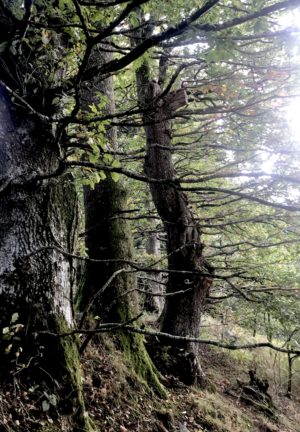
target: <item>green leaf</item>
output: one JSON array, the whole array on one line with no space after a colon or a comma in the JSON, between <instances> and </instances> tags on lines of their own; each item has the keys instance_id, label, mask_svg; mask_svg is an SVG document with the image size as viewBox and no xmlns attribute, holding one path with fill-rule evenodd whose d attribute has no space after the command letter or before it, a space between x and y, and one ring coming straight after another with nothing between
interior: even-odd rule
<instances>
[{"instance_id":1,"label":"green leaf","mask_svg":"<svg viewBox=\"0 0 300 432\"><path fill-rule=\"evenodd\" d=\"M242 0L232 0L232 3L234 7L238 9L243 7L243 5L241 1Z\"/></svg>"},{"instance_id":2,"label":"green leaf","mask_svg":"<svg viewBox=\"0 0 300 432\"><path fill-rule=\"evenodd\" d=\"M111 167L118 168L121 166L119 159L118 161L118 159L114 159L111 165L113 166Z\"/></svg>"},{"instance_id":3,"label":"green leaf","mask_svg":"<svg viewBox=\"0 0 300 432\"><path fill-rule=\"evenodd\" d=\"M96 105L95 104L91 104L90 106L89 104L89 107L92 113L97 114L98 114L98 110Z\"/></svg>"},{"instance_id":4,"label":"green leaf","mask_svg":"<svg viewBox=\"0 0 300 432\"><path fill-rule=\"evenodd\" d=\"M111 175L112 180L115 182L116 182L118 181L120 177L119 173L112 172Z\"/></svg>"},{"instance_id":5,"label":"green leaf","mask_svg":"<svg viewBox=\"0 0 300 432\"><path fill-rule=\"evenodd\" d=\"M19 315L17 312L13 314L11 320L11 324L13 324L19 319Z\"/></svg>"},{"instance_id":6,"label":"green leaf","mask_svg":"<svg viewBox=\"0 0 300 432\"><path fill-rule=\"evenodd\" d=\"M61 11L65 9L65 8L69 8L70 4L70 1L68 0L59 0L59 8Z\"/></svg>"},{"instance_id":7,"label":"green leaf","mask_svg":"<svg viewBox=\"0 0 300 432\"><path fill-rule=\"evenodd\" d=\"M55 394L50 394L48 398L49 402L52 406L57 406L57 398Z\"/></svg>"},{"instance_id":8,"label":"green leaf","mask_svg":"<svg viewBox=\"0 0 300 432\"><path fill-rule=\"evenodd\" d=\"M43 400L42 403L42 410L45 412L49 410L50 409L50 405L48 401L47 400Z\"/></svg>"}]
</instances>

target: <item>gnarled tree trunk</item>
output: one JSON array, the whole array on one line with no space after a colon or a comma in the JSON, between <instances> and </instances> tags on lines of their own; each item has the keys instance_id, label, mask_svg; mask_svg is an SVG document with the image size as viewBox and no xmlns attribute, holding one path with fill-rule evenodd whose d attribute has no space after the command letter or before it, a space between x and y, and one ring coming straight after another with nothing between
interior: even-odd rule
<instances>
[{"instance_id":1,"label":"gnarled tree trunk","mask_svg":"<svg viewBox=\"0 0 300 432\"><path fill-rule=\"evenodd\" d=\"M146 154L144 166L145 173L149 179L151 192L157 211L163 222L167 237L167 246L169 278L167 288L167 294L172 294L184 290L183 294L171 296L167 296L161 322L161 331L175 335L182 336L199 337L201 315L212 283L213 269L205 259L203 255L203 247L200 228L193 214L188 206L188 200L185 194L181 191L179 182L175 180L176 175L172 159L172 141L171 118L174 112L185 105L187 101L184 88L161 97L162 90L157 82L150 80L149 64L145 63L136 71L137 88L139 104L144 113L143 119L146 136ZM188 356L190 365L188 374L190 377L187 381L194 383L204 384L204 375L198 359L198 345L184 342L180 344L189 352ZM151 27L144 24L135 36L142 40L147 39L151 34ZM160 70L160 82L164 81L166 74L166 62L164 61ZM144 19L141 15L141 24Z\"/></svg>"},{"instance_id":2,"label":"gnarled tree trunk","mask_svg":"<svg viewBox=\"0 0 300 432\"><path fill-rule=\"evenodd\" d=\"M161 331L175 335L182 336L199 337L200 321L212 281L211 277L213 270L203 256L203 247L200 228L188 205L187 197L180 189L180 185L175 179L176 175L172 160L172 134L170 122L170 118L175 111L186 104L186 97L183 89L171 93L160 100L160 89L157 83L149 82L145 95L145 101L146 113L144 117L147 146L147 151L144 168L147 176L150 180L150 187L154 202L164 225L167 235L168 270L170 271L167 289L167 293L173 293L184 290L183 294L166 297L166 301L161 326ZM200 383L203 379L203 373L198 362L198 350L196 344L186 343L185 347L191 354L191 372L194 376L193 381Z\"/></svg>"}]
</instances>

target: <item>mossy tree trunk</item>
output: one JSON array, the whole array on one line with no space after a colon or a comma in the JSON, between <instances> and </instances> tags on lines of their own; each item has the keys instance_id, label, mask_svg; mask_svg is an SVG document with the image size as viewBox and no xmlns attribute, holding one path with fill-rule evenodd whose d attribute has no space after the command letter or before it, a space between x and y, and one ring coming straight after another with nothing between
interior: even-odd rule
<instances>
[{"instance_id":1,"label":"mossy tree trunk","mask_svg":"<svg viewBox=\"0 0 300 432\"><path fill-rule=\"evenodd\" d=\"M172 158L172 134L171 119L175 112L187 104L187 99L184 89L170 92L162 98L162 90L157 81L149 79L151 74L149 64L145 61L136 72L136 76L138 99L140 107L143 111L143 119L146 136L146 155L144 165L144 171L150 181L151 194L158 213L162 220L167 237L167 250L169 277L167 287L167 294L173 294L179 291L187 291L182 294L167 296L161 319L161 331L170 334L185 337L199 337L201 316L203 312L212 282L213 269L203 255L203 245L200 228L196 218L190 209L187 195L180 189L180 184L176 179L176 173ZM189 368L187 382L195 384L204 385L206 380L199 362L199 350L197 344L182 342L180 347L186 349L188 353L189 364L185 367ZM140 22L143 26L136 32L135 36L139 41L148 39L152 33L152 28L146 24L141 11ZM166 75L166 64L162 61L159 73L159 82L164 81L162 77Z\"/></svg>"},{"instance_id":2,"label":"mossy tree trunk","mask_svg":"<svg viewBox=\"0 0 300 432\"><path fill-rule=\"evenodd\" d=\"M127 263L133 260L133 245L130 225L123 215L127 209L127 193L120 177L116 182L108 173L106 179L97 184L93 190L87 187L84 190L85 216L85 242L89 257L95 259L104 261L96 263L87 262L85 270L85 282L77 296L77 304L82 312L90 305L89 309L92 314L99 316L102 322L126 322L132 320L138 313L138 300L135 292L136 284L136 278ZM165 392L159 381L158 375L146 351L141 335L126 333L120 330L117 335L117 343L126 356L130 365L139 378L158 394L165 396ZM99 102L99 94L104 96L107 101L105 110L110 113L114 113L114 90L112 78L98 80L96 76L82 95L86 105ZM101 45L92 56L92 61L99 65L111 60L111 55L107 50L101 51ZM106 134L106 138L111 148L117 150L117 136L115 128L109 128ZM100 290L115 273L119 272L104 291ZM92 305L90 299L94 299Z\"/></svg>"},{"instance_id":3,"label":"mossy tree trunk","mask_svg":"<svg viewBox=\"0 0 300 432\"><path fill-rule=\"evenodd\" d=\"M68 256L60 253L56 247L72 253L76 235L77 217L77 199L71 178L67 176L52 178L45 178L58 168L58 148L53 146L53 138L49 124L13 105L4 87L0 86L0 178L1 184L0 215L0 323L2 338L0 342L0 380L7 383L14 378L13 372L19 371L14 379L21 380L25 388L37 385L37 392L43 394L43 391L57 395L58 412L64 415L65 431L91 430L86 417L81 391L81 384L78 355L76 342L71 338L58 338L40 332L62 333L74 323L71 302L74 275L72 263ZM39 176L46 177L38 180Z\"/></svg>"},{"instance_id":4,"label":"mossy tree trunk","mask_svg":"<svg viewBox=\"0 0 300 432\"><path fill-rule=\"evenodd\" d=\"M127 203L126 191L120 182L114 182L110 177L96 186L94 190L86 191L85 196L86 220L86 243L90 257L100 260L104 260L103 263L88 263L86 269L86 276L85 283L80 296L83 309L89 300L100 290L113 274L119 270L124 269L125 271L117 275L103 293L97 297L92 306L91 310L93 314L99 316L102 322L126 322L138 315L138 300L134 290L136 286L136 279L134 274L130 272L126 262L133 260L133 250L130 226L127 221L122 218L122 212L126 209ZM119 331L116 338L117 344L124 353L131 368L152 390L161 395L165 395L157 374L144 346L143 339L140 335Z\"/></svg>"}]
</instances>

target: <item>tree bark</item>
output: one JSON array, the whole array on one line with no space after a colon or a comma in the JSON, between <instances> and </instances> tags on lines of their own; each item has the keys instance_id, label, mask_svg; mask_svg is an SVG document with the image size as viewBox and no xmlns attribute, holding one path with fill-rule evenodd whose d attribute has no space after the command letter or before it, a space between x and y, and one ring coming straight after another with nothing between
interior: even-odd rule
<instances>
[{"instance_id":1,"label":"tree bark","mask_svg":"<svg viewBox=\"0 0 300 432\"><path fill-rule=\"evenodd\" d=\"M85 411L81 391L78 353L76 343L71 337L63 339L47 335L41 332L63 333L73 322L73 314L71 300L73 287L74 271L72 261L52 247L58 247L68 252L72 252L76 237L77 217L77 198L71 177L67 176L37 180L36 176L42 176L52 173L58 166L59 150L52 145L53 139L49 126L20 109L16 110L3 86L0 86L0 182L2 186L0 196L0 324L3 334L9 335L0 341L0 353L1 359L0 378L2 382L9 382L13 376L7 372L18 372L18 379L30 387L36 383L42 395L49 385L56 395L60 412L67 415L66 430L91 430ZM19 324L18 330L13 325Z\"/></svg>"},{"instance_id":2,"label":"tree bark","mask_svg":"<svg viewBox=\"0 0 300 432\"><path fill-rule=\"evenodd\" d=\"M90 257L105 262L96 264L89 261L86 266L84 286L78 296L78 303L81 310L86 310L92 299L94 300L89 310L95 315L99 316L102 322L126 322L132 320L138 313L138 301L136 292L132 292L136 285L136 279L134 274L129 272L129 268L126 262L133 260L133 244L129 223L122 216L127 207L127 194L121 180L114 181L108 173L107 178L96 185L94 189L84 188L86 246ZM119 331L117 339L117 343L125 355L132 369L149 387L161 396L166 396L165 392L159 381L158 374L151 361L144 346L143 339L140 335ZM106 97L107 103L105 109L107 113L114 113L114 92L113 81L111 77L100 81L95 77L94 81L89 84L89 89L84 90L83 98L89 103L97 101L96 91ZM97 64L106 63L111 57L111 53L101 52L101 46L98 53L92 57ZM110 128L106 134L107 140L112 148L117 149L117 137L115 128ZM116 272L120 272L113 278L105 290L101 289Z\"/></svg>"},{"instance_id":3,"label":"tree bark","mask_svg":"<svg viewBox=\"0 0 300 432\"><path fill-rule=\"evenodd\" d=\"M292 397L292 391L293 373L293 366L294 360L300 356L297 355L293 355L288 353L288 372L287 387L286 398L287 396L290 400ZM289 346L288 347L289 349Z\"/></svg>"},{"instance_id":4,"label":"tree bark","mask_svg":"<svg viewBox=\"0 0 300 432\"><path fill-rule=\"evenodd\" d=\"M144 306L148 311L153 312L160 316L164 306L164 297L162 296L164 291L162 281L162 277L161 273L155 272L148 272L143 286L149 294L145 294L145 299ZM160 253L160 241L157 234L151 234L146 242L146 247L145 247L147 255L151 256L155 259L159 259Z\"/></svg>"},{"instance_id":5,"label":"tree bark","mask_svg":"<svg viewBox=\"0 0 300 432\"><path fill-rule=\"evenodd\" d=\"M292 367L293 365L292 358L291 354L288 354L288 376L287 389L286 396L289 398L291 398L292 390Z\"/></svg>"},{"instance_id":6,"label":"tree bark","mask_svg":"<svg viewBox=\"0 0 300 432\"><path fill-rule=\"evenodd\" d=\"M161 332L182 336L199 337L201 316L203 312L212 282L213 269L204 258L200 227L188 206L188 200L186 196L180 189L180 184L174 180L176 175L172 160L172 135L170 119L174 111L186 103L184 89L171 93L162 99L159 98L161 91L157 83L149 82L145 96L146 113L144 117L147 146L147 150L144 168L148 178L156 180L150 183L151 193L158 212L162 219L167 236L168 269L170 273L167 288L167 294L182 290L188 290L185 294L167 297L164 309L161 325ZM195 374L193 382L201 382L203 378L203 373L198 362L198 346L189 343L185 347L191 354L192 363L191 372ZM180 273L181 271L190 273Z\"/></svg>"},{"instance_id":7,"label":"tree bark","mask_svg":"<svg viewBox=\"0 0 300 432\"><path fill-rule=\"evenodd\" d=\"M158 83L150 78L150 69L146 60L136 73L138 99L140 107L144 112L143 117L144 127L146 134L146 154L144 166L145 173L149 179L151 192L157 211L163 222L167 237L168 268L170 272L167 288L167 293L172 293L183 290L188 290L185 294L167 297L161 321L161 331L168 333L183 336L199 337L201 317L212 282L213 268L205 259L203 255L203 247L200 228L193 214L189 208L187 196L180 189L180 184L175 180L176 175L172 159L172 132L170 119L175 111L186 105L187 100L184 88L161 97L161 89ZM198 359L198 345L189 343L185 344L181 344L190 354L191 363L190 372L192 378L190 382L204 384L204 375ZM145 25L134 35L141 40L147 39L152 33L151 26L146 24L140 10L140 23ZM159 81L164 82L166 74L166 61L159 72Z\"/></svg>"}]
</instances>

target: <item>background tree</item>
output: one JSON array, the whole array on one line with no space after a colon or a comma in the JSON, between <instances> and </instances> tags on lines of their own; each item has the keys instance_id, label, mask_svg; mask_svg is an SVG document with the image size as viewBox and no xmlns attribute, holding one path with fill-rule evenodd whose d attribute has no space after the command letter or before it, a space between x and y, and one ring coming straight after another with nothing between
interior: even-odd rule
<instances>
[{"instance_id":1,"label":"background tree","mask_svg":"<svg viewBox=\"0 0 300 432\"><path fill-rule=\"evenodd\" d=\"M171 128L169 120L180 105L184 106L187 102L184 98L184 89L169 93L173 85L180 77L183 84L193 95L191 102L192 108L179 113L184 118L185 130L190 128L193 121L197 130L199 126L198 115L211 121L219 122L220 127L216 126L214 130L205 134L205 144L214 141L214 133L225 135L225 121L231 124L231 116L237 110L247 111L247 115L257 115L257 111L262 111L261 103L276 96L277 86L272 82L268 95L253 97L253 82L248 83L252 93L247 92L247 84L242 73L234 72L240 81L245 88L243 103L232 107L230 99L237 94L230 93L230 86L233 79L231 74L238 65L234 62L236 45L229 48L222 36L217 33L213 46L206 51L197 40L189 39L189 35L181 36L179 43L173 42L165 47L168 51L157 55L160 64L153 62L150 73L149 59L145 59L140 67L137 67L137 90L140 107L145 111L143 121L145 125L147 145L145 172L150 181L150 186L155 204L164 224L167 235L167 250L170 275L168 292L176 292L182 290L187 280L187 274L178 275L178 270L183 270L194 274L195 282L206 288L194 289L191 282L191 291L180 296L167 298L162 326L163 332L180 335L199 335L200 316L208 294L208 288L211 284L210 278L199 278L199 271L212 273L212 266L207 264L202 255L202 247L200 239L200 224L188 207L188 199L179 189L173 164L175 149L171 145ZM197 172L203 176L203 166L212 163L211 170L198 183L216 179L223 182L226 177L238 177L242 174L232 172L233 166L240 168L241 162L245 167L254 156L248 155L242 159L238 156L237 161L228 163L231 173L213 173L213 163L208 161L206 156L196 151L192 153L193 162L188 166L185 148L182 152L184 163L177 157L176 166L183 181L197 184ZM138 31L134 33L133 44L138 44L152 36L155 20L152 15L147 21L140 10L137 14L139 21ZM194 49L190 57L186 52L182 55L180 49L174 54L174 47L190 43L199 44L198 51ZM264 50L264 43L253 38L255 48L259 53ZM195 131L192 136L194 143L203 139L204 134L201 129L201 135ZM157 83L164 84L169 74L170 81L163 92ZM193 179L186 181L186 170L193 170ZM261 13L259 22L268 29L268 24ZM217 187L212 187L211 193L216 202ZM191 122L186 120L185 113L195 115ZM229 195L234 185L229 182L227 191ZM227 155L223 143L221 153L226 159ZM234 27L237 21L229 22L227 28ZM180 138L185 135L182 131L182 123L178 123L181 130ZM281 69L276 79L286 73ZM177 68L167 65L172 61L176 64ZM245 31L251 31L252 22L249 27L244 27ZM198 207L204 212L198 196ZM243 54L239 54L239 61L243 62ZM185 63L179 61L181 57L189 62ZM227 39L237 39L227 34ZM244 55L249 60L251 52ZM197 186L189 189L197 192ZM243 69L250 66L241 64ZM255 68L259 61L256 57ZM214 29L204 25L203 28ZM219 61L223 66L217 67ZM223 112L222 118L217 114ZM191 351L197 352L194 346ZM271 74L271 82L275 77ZM257 177L263 176L262 171ZM225 205L222 200L219 205ZM173 70L172 76L169 69Z\"/></svg>"},{"instance_id":2,"label":"background tree","mask_svg":"<svg viewBox=\"0 0 300 432\"><path fill-rule=\"evenodd\" d=\"M84 272L84 282L77 294L77 304L83 315L81 322L81 327L86 317L97 317L96 329L100 323L111 322L120 323L137 321L138 317L138 300L135 290L137 281L134 274L127 265L134 259L133 245L130 226L128 221L123 218L127 202L127 191L116 173L102 174L105 178L94 186L92 177L88 186L84 187L85 229L85 244L89 257L93 260L87 260ZM164 396L165 392L160 383L155 369L145 349L142 335L118 332L116 347L120 346L127 357L128 362L139 378L156 392ZM114 85L112 77L99 80L96 75L82 90L82 99L81 106L85 113L95 113L103 111L109 115L113 115L115 111L114 96ZM116 127L112 127L105 131L101 143L101 132L95 124L86 129L86 134L90 147L90 157L96 157L105 162L111 162L118 166L117 160L113 160L112 156L103 154L106 149L118 150ZM94 65L101 66L112 60L112 54L106 51L105 47L101 46L91 54L90 62ZM87 337L81 348L82 353L91 337ZM95 149L101 154L95 155ZM100 150L96 143L101 145Z\"/></svg>"}]
</instances>

